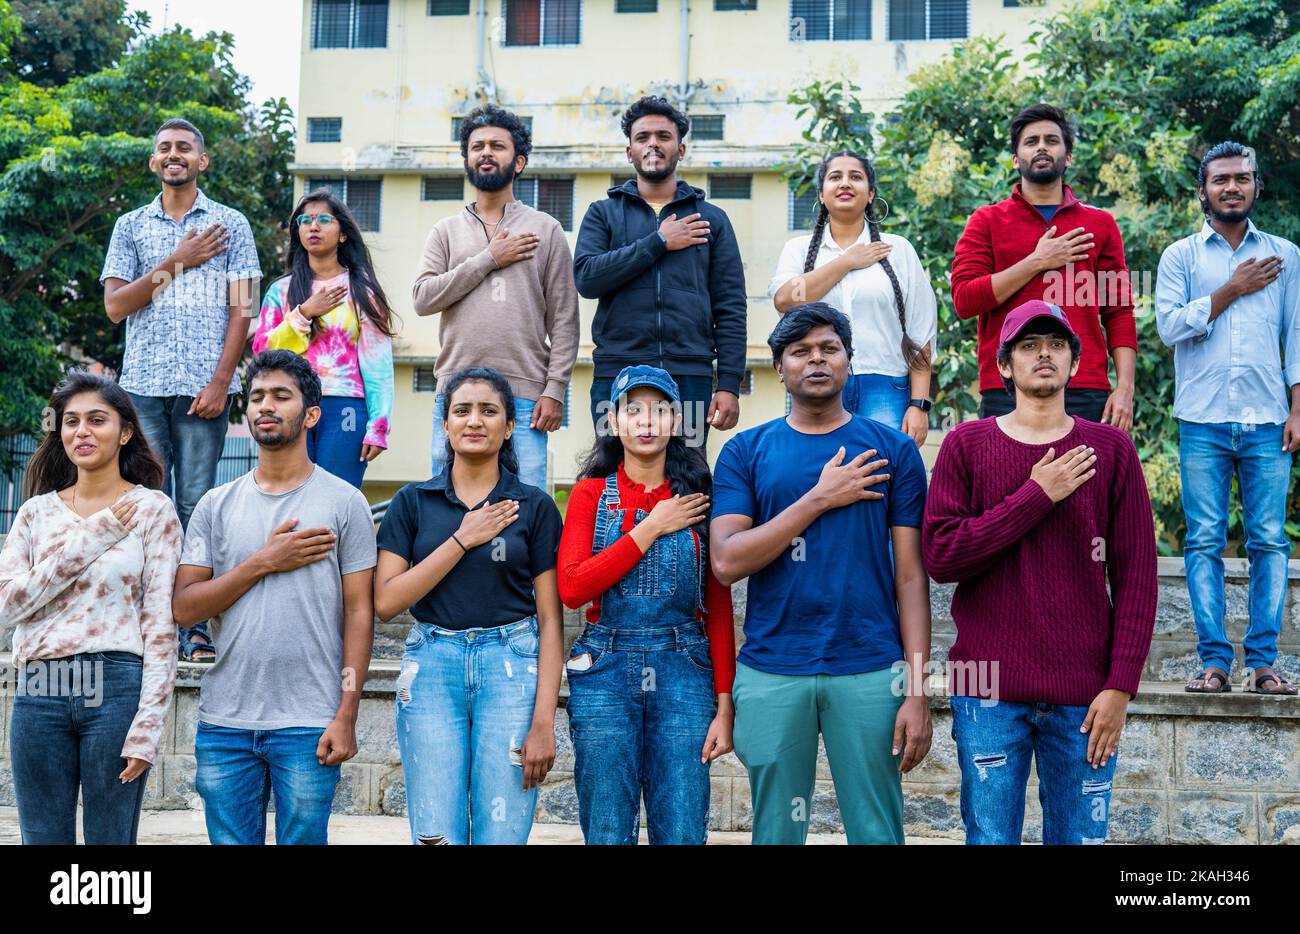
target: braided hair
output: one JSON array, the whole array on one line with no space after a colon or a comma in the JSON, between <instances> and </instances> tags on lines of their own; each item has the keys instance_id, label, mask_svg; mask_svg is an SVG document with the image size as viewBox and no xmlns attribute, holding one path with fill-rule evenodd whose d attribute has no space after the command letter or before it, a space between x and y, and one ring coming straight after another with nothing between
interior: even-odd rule
<instances>
[{"instance_id":1,"label":"braided hair","mask_svg":"<svg viewBox=\"0 0 1300 934\"><path fill-rule=\"evenodd\" d=\"M867 157L849 150L838 150L827 155L816 172L815 184L819 199L818 213L804 263L804 273L812 272L824 237L829 217L828 208L820 196L829 164L838 157L850 157L861 163L867 176L869 189L874 193L876 189L875 171ZM929 359L928 348L923 348L912 339L907 331L905 301L899 280L887 257L878 260L891 283L902 333L901 349L906 366L911 369L925 365ZM867 206L865 217L871 242L880 242L879 224L875 214L875 198Z\"/></svg>"}]
</instances>

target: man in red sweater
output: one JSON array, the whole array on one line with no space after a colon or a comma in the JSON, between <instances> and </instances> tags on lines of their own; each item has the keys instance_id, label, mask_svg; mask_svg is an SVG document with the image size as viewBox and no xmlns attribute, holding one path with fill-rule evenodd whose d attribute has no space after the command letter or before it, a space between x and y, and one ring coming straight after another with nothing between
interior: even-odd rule
<instances>
[{"instance_id":1,"label":"man in red sweater","mask_svg":"<svg viewBox=\"0 0 1300 934\"><path fill-rule=\"evenodd\" d=\"M1067 414L1065 383L1080 370L1080 338L1060 308L1035 299L1012 310L1003 322L996 358L999 372L1016 402L1012 413L960 424L945 437L933 471L922 529L923 561L932 579L957 583L951 607L958 634L949 656L953 733L962 774L961 809L968 843L1020 843L1031 758L1037 761L1045 845L1105 842L1114 758L1130 698L1136 695L1154 629L1157 581L1153 519L1141 466L1133 442L1122 431Z\"/></svg>"},{"instance_id":2,"label":"man in red sweater","mask_svg":"<svg viewBox=\"0 0 1300 934\"><path fill-rule=\"evenodd\" d=\"M1066 114L1054 106L1039 103L1019 113L1010 124L1013 164L1021 176L1008 199L975 210L956 246L951 272L951 289L956 313L963 318L978 317L980 417L1006 414L1014 408L1014 397L1003 386L995 358L1002 324L1011 309L1033 298L1062 306L1083 346L1078 373L1064 393L1067 413L1132 430L1137 338L1129 280L1120 231L1111 213L1079 201L1062 178L1071 161L1075 133ZM1112 392L1107 363L1108 350L1115 362L1116 384Z\"/></svg>"}]
</instances>

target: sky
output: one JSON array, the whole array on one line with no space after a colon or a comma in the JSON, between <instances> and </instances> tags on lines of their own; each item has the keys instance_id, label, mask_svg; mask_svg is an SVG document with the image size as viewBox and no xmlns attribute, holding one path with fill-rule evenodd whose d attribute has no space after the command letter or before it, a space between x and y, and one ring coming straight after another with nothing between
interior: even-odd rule
<instances>
[{"instance_id":1,"label":"sky","mask_svg":"<svg viewBox=\"0 0 1300 934\"><path fill-rule=\"evenodd\" d=\"M180 24L199 35L212 31L227 31L235 37L234 62L239 71L253 80L251 99L256 105L271 97L286 97L295 113L298 107L298 89L303 3L298 0L221 0L220 4L207 0L128 0L128 9L149 12L152 21L151 30L155 32Z\"/></svg>"}]
</instances>

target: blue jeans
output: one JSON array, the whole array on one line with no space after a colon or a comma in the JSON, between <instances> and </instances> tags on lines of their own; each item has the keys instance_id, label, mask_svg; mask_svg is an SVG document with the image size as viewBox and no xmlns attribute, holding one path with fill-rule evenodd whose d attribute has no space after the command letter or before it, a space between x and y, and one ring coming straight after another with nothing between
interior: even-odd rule
<instances>
[{"instance_id":1,"label":"blue jeans","mask_svg":"<svg viewBox=\"0 0 1300 934\"><path fill-rule=\"evenodd\" d=\"M568 669L570 692L567 711L575 756L574 780L578 796L580 824L587 844L636 844L639 831L639 803L644 795L650 844L704 845L708 833L710 796L709 765L699 761L704 741L716 711L709 644L701 624L693 622L675 626L618 629L590 623L573 646L570 659L588 654L592 664L584 670Z\"/></svg>"},{"instance_id":2,"label":"blue jeans","mask_svg":"<svg viewBox=\"0 0 1300 934\"><path fill-rule=\"evenodd\" d=\"M910 378L906 376L895 377L879 374L851 374L844 388L841 402L847 410L885 424L890 427L900 430L911 397Z\"/></svg>"},{"instance_id":3,"label":"blue jeans","mask_svg":"<svg viewBox=\"0 0 1300 934\"><path fill-rule=\"evenodd\" d=\"M408 636L396 689L396 726L405 783L408 816L414 844L526 844L533 823L538 789L523 790L522 748L532 724L536 693L539 644L536 617L530 617L504 626L452 631L426 623L415 622Z\"/></svg>"},{"instance_id":4,"label":"blue jeans","mask_svg":"<svg viewBox=\"0 0 1300 934\"><path fill-rule=\"evenodd\" d=\"M1079 731L1089 708L1078 706L1000 701L983 707L979 698L952 696L952 731L961 772L961 811L968 844L1019 845L1022 834L1027 783L1031 761L1036 765L1043 818L1042 843L1049 845L1104 844L1107 834L1111 788L1117 756L1112 756L1107 765L1094 769L1086 760L1089 735Z\"/></svg>"},{"instance_id":5,"label":"blue jeans","mask_svg":"<svg viewBox=\"0 0 1300 934\"><path fill-rule=\"evenodd\" d=\"M529 428L536 402L515 397L515 425L510 441L519 459L519 470L517 474L522 482L547 490L547 453L548 433ZM447 440L442 421L443 395L439 394L435 400L432 436L432 476L439 476L445 463Z\"/></svg>"},{"instance_id":6,"label":"blue jeans","mask_svg":"<svg viewBox=\"0 0 1300 934\"><path fill-rule=\"evenodd\" d=\"M367 429L368 415L364 399L355 398L323 396L320 403L321 416L317 423L307 431L307 453L310 460L335 476L344 480L360 490L368 462L361 460L361 451Z\"/></svg>"},{"instance_id":7,"label":"blue jeans","mask_svg":"<svg viewBox=\"0 0 1300 934\"><path fill-rule=\"evenodd\" d=\"M187 528L189 519L202 496L215 485L217 470L229 424L228 417L233 396L228 395L224 411L212 420L187 414L194 396L154 397L128 393L137 411L144 434L163 465L163 492L172 497L183 529ZM209 647L212 643L206 620L193 627L178 629L179 644L186 655L189 651L191 634L203 635Z\"/></svg>"},{"instance_id":8,"label":"blue jeans","mask_svg":"<svg viewBox=\"0 0 1300 934\"><path fill-rule=\"evenodd\" d=\"M195 738L196 788L203 800L208 834L212 845L264 845L266 841L266 817L268 801L274 791L276 844L281 845L327 845L327 829L335 792L340 776L340 766L321 766L315 755L323 727L295 727L271 730L251 730L222 727L198 721Z\"/></svg>"},{"instance_id":9,"label":"blue jeans","mask_svg":"<svg viewBox=\"0 0 1300 934\"><path fill-rule=\"evenodd\" d=\"M713 376L684 376L670 374L677 384L682 401L683 433L689 446L702 446L707 442L708 427L707 416L714 390ZM593 380L590 392L591 412L593 423L598 437L609 430L607 416L614 377L598 377Z\"/></svg>"},{"instance_id":10,"label":"blue jeans","mask_svg":"<svg viewBox=\"0 0 1300 934\"><path fill-rule=\"evenodd\" d=\"M11 762L22 844L75 845L78 791L83 801L83 834L87 845L135 845L148 771L127 785L117 778L127 763L120 753L138 709L143 667L141 656L123 651L80 653L65 658L27 662L13 698L10 736Z\"/></svg>"},{"instance_id":11,"label":"blue jeans","mask_svg":"<svg viewBox=\"0 0 1300 934\"><path fill-rule=\"evenodd\" d=\"M587 844L635 844L639 838L639 803L644 795L651 844L703 844L707 838L710 796L709 765L699 759L715 709L709 642L700 621L707 549L689 529L658 537L627 575L602 595L600 623L589 624L572 649L568 666L570 694L567 710L575 755L574 779L579 801L580 822ZM595 516L593 554L611 547L622 537L626 510L620 509L617 473L608 474ZM647 517L644 509L630 517L638 524ZM584 655L591 661L585 668L572 661Z\"/></svg>"},{"instance_id":12,"label":"blue jeans","mask_svg":"<svg viewBox=\"0 0 1300 934\"><path fill-rule=\"evenodd\" d=\"M1180 420L1180 469L1187 534L1184 552L1189 595L1198 636L1198 654L1204 665L1216 665L1230 673L1235 653L1225 633L1224 551L1229 520L1229 495L1234 469L1237 473L1249 567L1248 628L1243 644L1245 666L1251 668L1272 666L1276 659L1286 593L1289 544L1284 527L1292 455L1282 450L1283 425L1262 423L1251 428L1243 423L1197 423Z\"/></svg>"}]
</instances>

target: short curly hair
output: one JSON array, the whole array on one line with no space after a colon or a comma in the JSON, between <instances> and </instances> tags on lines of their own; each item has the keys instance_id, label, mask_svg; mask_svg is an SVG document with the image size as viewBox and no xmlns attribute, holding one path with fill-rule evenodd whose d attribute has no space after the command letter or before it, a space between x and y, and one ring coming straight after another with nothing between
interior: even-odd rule
<instances>
[{"instance_id":1,"label":"short curly hair","mask_svg":"<svg viewBox=\"0 0 1300 934\"><path fill-rule=\"evenodd\" d=\"M532 147L531 132L527 125L514 113L494 105L488 104L474 109L461 120L459 131L459 141L462 158L467 158L469 137L474 130L486 127L498 127L510 133L516 156L524 156L526 165Z\"/></svg>"},{"instance_id":2,"label":"short curly hair","mask_svg":"<svg viewBox=\"0 0 1300 934\"><path fill-rule=\"evenodd\" d=\"M665 98L661 96L645 96L634 103L624 113L621 120L621 130L630 141L632 125L639 119L649 115L658 115L666 117L673 122L677 129L679 143L689 131L690 123L688 118Z\"/></svg>"}]
</instances>

